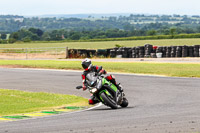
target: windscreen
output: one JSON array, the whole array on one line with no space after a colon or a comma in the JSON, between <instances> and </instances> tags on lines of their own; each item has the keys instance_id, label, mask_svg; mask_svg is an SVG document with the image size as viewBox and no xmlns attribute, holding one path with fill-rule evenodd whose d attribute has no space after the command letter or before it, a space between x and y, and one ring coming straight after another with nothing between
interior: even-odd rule
<instances>
[{"instance_id":1,"label":"windscreen","mask_svg":"<svg viewBox=\"0 0 200 133\"><path fill-rule=\"evenodd\" d=\"M97 79L97 75L96 77L95 72L92 72L88 73L86 77L86 81L89 86L93 86Z\"/></svg>"}]
</instances>

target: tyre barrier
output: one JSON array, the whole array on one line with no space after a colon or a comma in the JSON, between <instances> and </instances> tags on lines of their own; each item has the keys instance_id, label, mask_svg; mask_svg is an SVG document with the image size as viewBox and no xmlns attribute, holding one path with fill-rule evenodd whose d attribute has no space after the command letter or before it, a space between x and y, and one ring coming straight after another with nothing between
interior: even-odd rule
<instances>
[{"instance_id":1,"label":"tyre barrier","mask_svg":"<svg viewBox=\"0 0 200 133\"><path fill-rule=\"evenodd\" d=\"M159 47L151 45L152 44L146 44L143 46L139 46L131 48L123 47L116 49L117 48L110 50L110 57L115 58L113 57L131 58L154 58L158 57L155 55L158 53L163 53L158 55L162 55L162 58L172 58L189 57L200 57L200 45L189 46L183 45L185 46L159 46Z\"/></svg>"},{"instance_id":2,"label":"tyre barrier","mask_svg":"<svg viewBox=\"0 0 200 133\"><path fill-rule=\"evenodd\" d=\"M68 50L69 58L91 58L95 56L100 57L106 57L111 56L111 52L113 54L112 57L116 57L116 50L117 50L116 48L113 52L113 49L101 49L95 50L79 49L70 49Z\"/></svg>"},{"instance_id":3,"label":"tyre barrier","mask_svg":"<svg viewBox=\"0 0 200 133\"><path fill-rule=\"evenodd\" d=\"M107 57L116 58L114 57L121 58L157 58L157 53L163 53L161 54L159 54L159 59L162 54L161 58L171 58L190 57L200 57L200 45L189 46L183 45L185 46L159 46L159 47L151 45L152 44L145 44L144 46L130 47L124 47L109 49L88 50L84 49L70 49L68 50L69 58L90 58L95 56L98 57Z\"/></svg>"}]
</instances>

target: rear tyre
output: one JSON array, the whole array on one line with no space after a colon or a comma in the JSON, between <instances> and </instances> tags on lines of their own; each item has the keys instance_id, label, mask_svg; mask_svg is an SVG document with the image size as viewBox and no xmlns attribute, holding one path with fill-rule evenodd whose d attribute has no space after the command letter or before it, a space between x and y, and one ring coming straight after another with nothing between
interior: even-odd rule
<instances>
[{"instance_id":1,"label":"rear tyre","mask_svg":"<svg viewBox=\"0 0 200 133\"><path fill-rule=\"evenodd\" d=\"M117 109L118 107L115 101L110 97L103 92L103 93L100 94L100 96L103 100L105 104L113 109Z\"/></svg>"},{"instance_id":2,"label":"rear tyre","mask_svg":"<svg viewBox=\"0 0 200 133\"><path fill-rule=\"evenodd\" d=\"M125 98L123 98L123 101L121 105L119 106L123 107L127 107L128 105L128 100Z\"/></svg>"}]
</instances>

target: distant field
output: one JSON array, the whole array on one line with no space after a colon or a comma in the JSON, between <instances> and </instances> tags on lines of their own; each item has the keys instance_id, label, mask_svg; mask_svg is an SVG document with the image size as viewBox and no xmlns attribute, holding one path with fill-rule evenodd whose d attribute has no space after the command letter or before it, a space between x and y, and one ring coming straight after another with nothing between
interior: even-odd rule
<instances>
[{"instance_id":1,"label":"distant field","mask_svg":"<svg viewBox=\"0 0 200 133\"><path fill-rule=\"evenodd\" d=\"M0 48L31 48L50 47L67 47L77 49L102 49L111 48L115 47L116 44L125 46L127 47L142 46L145 44L150 44L160 46L169 46L174 45L172 46L181 45L200 45L200 38L197 38L193 39L170 39L152 40L141 40L123 41L112 41L94 42L57 42L51 43L53 42L45 43L47 42L41 43L33 43L35 42L29 43L25 43L7 44L0 44Z\"/></svg>"}]
</instances>

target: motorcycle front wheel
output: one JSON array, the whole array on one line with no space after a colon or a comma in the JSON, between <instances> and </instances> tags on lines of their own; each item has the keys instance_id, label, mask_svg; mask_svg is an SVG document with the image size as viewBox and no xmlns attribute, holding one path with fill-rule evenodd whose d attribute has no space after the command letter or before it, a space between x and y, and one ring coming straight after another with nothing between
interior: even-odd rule
<instances>
[{"instance_id":1,"label":"motorcycle front wheel","mask_svg":"<svg viewBox=\"0 0 200 133\"><path fill-rule=\"evenodd\" d=\"M103 93L100 94L100 96L103 100L105 104L113 109L117 109L118 107L118 106L114 100L103 92Z\"/></svg>"},{"instance_id":2,"label":"motorcycle front wheel","mask_svg":"<svg viewBox=\"0 0 200 133\"><path fill-rule=\"evenodd\" d=\"M128 105L128 100L125 98L123 98L123 101L121 105L119 106L123 107L127 107Z\"/></svg>"}]
</instances>

